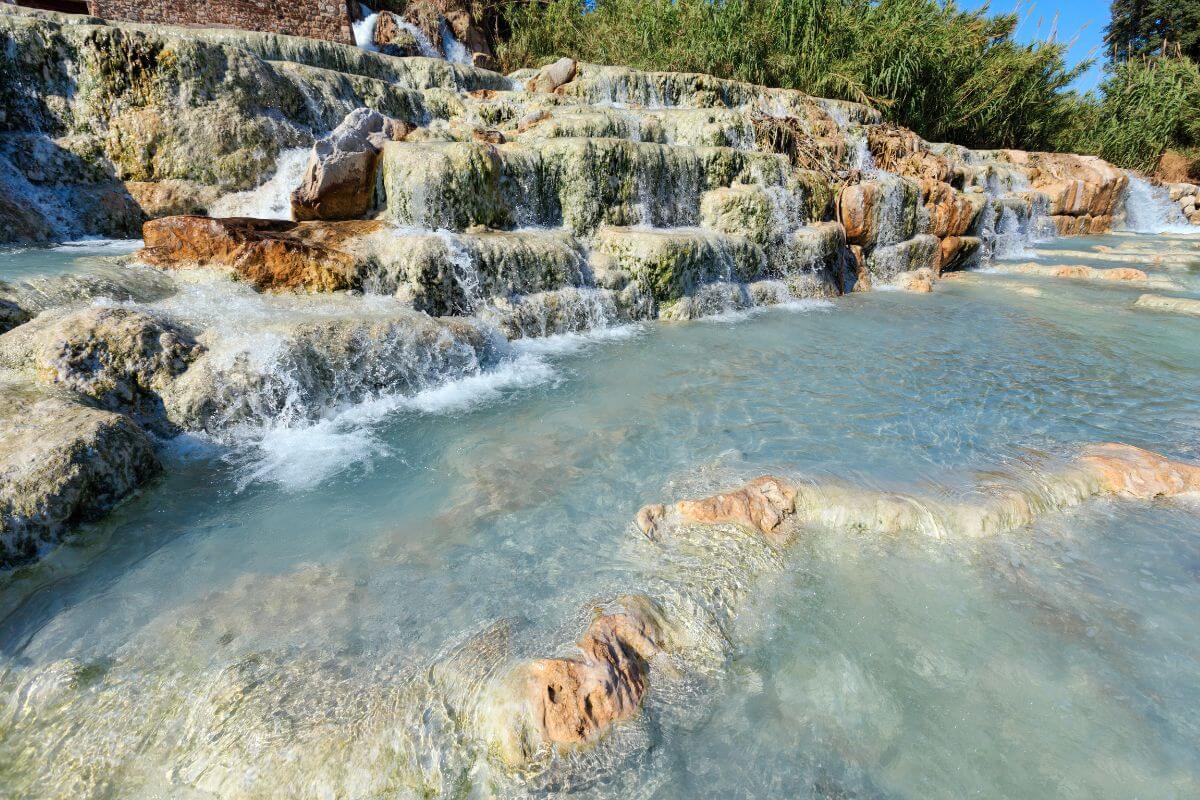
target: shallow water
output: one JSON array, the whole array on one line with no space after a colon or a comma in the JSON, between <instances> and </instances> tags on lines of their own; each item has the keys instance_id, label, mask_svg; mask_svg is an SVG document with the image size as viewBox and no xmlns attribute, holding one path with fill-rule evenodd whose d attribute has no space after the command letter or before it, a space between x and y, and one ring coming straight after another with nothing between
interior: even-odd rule
<instances>
[{"instance_id":1,"label":"shallow water","mask_svg":"<svg viewBox=\"0 0 1200 800\"><path fill-rule=\"evenodd\" d=\"M12 282L32 278L82 272L94 264L96 258L117 256L130 253L142 246L141 240L86 239L62 244L50 248L38 247L0 247L0 280Z\"/></svg>"},{"instance_id":2,"label":"shallow water","mask_svg":"<svg viewBox=\"0 0 1200 800\"><path fill-rule=\"evenodd\" d=\"M1200 459L1200 320L1132 310L1139 287L981 273L940 283L932 296L882 292L678 324L661 323L518 344L489 372L407 398L341 410L321 422L233 445L177 440L167 478L99 524L0 584L0 796L325 797L543 795L698 797L958 798L963 797L1182 798L1200 795L1200 647L1193 614L1200 596L1200 518L1188 503L1094 502L989 540L809 529L786 551L730 541L673 554L642 539L629 524L640 505L716 490L763 472L830 477L870 488L964 487L989 470L1017 467L1031 451L1063 456L1083 442L1118 440L1186 458ZM520 659L553 654L578 637L597 601L688 584L720 587L705 601L737 609L716 654L654 678L644 713L589 752L560 759L529 776L508 772L487 755L487 723L497 705L480 684ZM1038 250L1045 264L1055 252L1133 241L1171 250L1182 239L1117 236L1063 241Z\"/></svg>"}]
</instances>

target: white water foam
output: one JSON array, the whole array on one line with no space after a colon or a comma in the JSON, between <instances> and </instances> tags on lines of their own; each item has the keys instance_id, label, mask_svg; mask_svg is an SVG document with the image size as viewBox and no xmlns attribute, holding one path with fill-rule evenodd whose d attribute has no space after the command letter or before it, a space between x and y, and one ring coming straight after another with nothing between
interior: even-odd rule
<instances>
[{"instance_id":1,"label":"white water foam","mask_svg":"<svg viewBox=\"0 0 1200 800\"><path fill-rule=\"evenodd\" d=\"M1169 192L1165 187L1153 185L1148 181L1132 173L1127 173L1129 182L1124 201L1126 216L1126 229L1134 232L1151 234L1172 233L1194 234L1198 232L1197 226L1190 225L1179 207L1170 200Z\"/></svg>"},{"instance_id":2,"label":"white water foam","mask_svg":"<svg viewBox=\"0 0 1200 800\"><path fill-rule=\"evenodd\" d=\"M374 42L375 31L378 23L379 14L373 12L364 5L360 5L362 19L352 24L355 43L359 48L377 53L378 49Z\"/></svg>"},{"instance_id":3,"label":"white water foam","mask_svg":"<svg viewBox=\"0 0 1200 800\"><path fill-rule=\"evenodd\" d=\"M238 467L238 491L258 483L271 483L287 491L306 491L352 468L367 469L392 452L375 428L397 414L444 415L464 414L503 400L514 392L554 383L564 378L562 369L552 360L598 344L631 338L643 330L641 326L627 325L585 333L567 334L512 343L497 364L476 373L434 385L409 395L391 394L374 397L340 409L316 421L278 421L266 427L248 427L234 431L234 443L226 458Z\"/></svg>"},{"instance_id":4,"label":"white water foam","mask_svg":"<svg viewBox=\"0 0 1200 800\"><path fill-rule=\"evenodd\" d=\"M295 148L282 151L278 157L275 171L269 179L255 189L227 194L216 201L209 210L212 217L247 217L266 219L291 220L291 194L302 182L311 152L310 148Z\"/></svg>"},{"instance_id":5,"label":"white water foam","mask_svg":"<svg viewBox=\"0 0 1200 800\"><path fill-rule=\"evenodd\" d=\"M140 239L85 238L61 243L49 249L62 252L88 254L121 255L134 252L144 247L144 241Z\"/></svg>"}]
</instances>

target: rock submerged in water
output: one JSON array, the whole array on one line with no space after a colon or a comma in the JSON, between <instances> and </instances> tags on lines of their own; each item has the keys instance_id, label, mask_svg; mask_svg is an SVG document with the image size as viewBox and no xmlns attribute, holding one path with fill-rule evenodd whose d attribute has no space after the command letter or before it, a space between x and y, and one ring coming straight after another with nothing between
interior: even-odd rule
<instances>
[{"instance_id":1,"label":"rock submerged in water","mask_svg":"<svg viewBox=\"0 0 1200 800\"><path fill-rule=\"evenodd\" d=\"M1135 308L1194 316L1200 317L1200 300L1177 297L1169 297L1158 295L1146 294L1140 296L1134 303Z\"/></svg>"},{"instance_id":2,"label":"rock submerged in water","mask_svg":"<svg viewBox=\"0 0 1200 800\"><path fill-rule=\"evenodd\" d=\"M636 525L651 539L664 540L675 526L732 524L777 539L783 532L785 523L801 524L812 523L892 534L906 530L936 534L977 536L993 534L1030 524L1047 511L1075 506L1095 496L1113 495L1141 500L1200 493L1200 465L1179 461L1129 445L1108 443L1086 446L1072 462L1018 477L1014 484L982 487L978 501L912 495L865 489L833 483L792 482L775 476L758 477L738 489L697 500L683 500L671 505L649 505L637 512Z\"/></svg>"},{"instance_id":3,"label":"rock submerged in water","mask_svg":"<svg viewBox=\"0 0 1200 800\"><path fill-rule=\"evenodd\" d=\"M699 500L682 500L672 506L652 505L641 509L637 516L638 527L652 539L658 538L670 525L691 523L701 525L734 524L772 536L795 510L796 489L783 479L771 475L754 479L738 489Z\"/></svg>"}]
</instances>

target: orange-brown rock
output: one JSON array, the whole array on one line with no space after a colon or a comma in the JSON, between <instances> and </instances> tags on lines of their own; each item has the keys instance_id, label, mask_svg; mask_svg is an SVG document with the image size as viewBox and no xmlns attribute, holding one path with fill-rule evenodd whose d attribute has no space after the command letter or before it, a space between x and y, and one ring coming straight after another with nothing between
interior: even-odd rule
<instances>
[{"instance_id":1,"label":"orange-brown rock","mask_svg":"<svg viewBox=\"0 0 1200 800\"><path fill-rule=\"evenodd\" d=\"M1130 282L1147 282L1149 278L1146 272L1139 269L1126 267L1112 268L1097 268L1084 265L1059 265L1055 266L1032 263L1023 263L1007 268L1011 271L1023 274L1039 275L1047 277L1087 280Z\"/></svg>"},{"instance_id":2,"label":"orange-brown rock","mask_svg":"<svg viewBox=\"0 0 1200 800\"><path fill-rule=\"evenodd\" d=\"M936 271L939 276L944 272L956 270L964 268L983 244L978 237L953 235L943 238L939 245L939 251L936 266Z\"/></svg>"},{"instance_id":3,"label":"orange-brown rock","mask_svg":"<svg viewBox=\"0 0 1200 800\"><path fill-rule=\"evenodd\" d=\"M262 290L291 289L326 292L355 288L361 280L359 259L344 248L350 240L380 230L383 223L376 221L314 222L303 223L243 218L218 219L196 216L176 216L147 222L143 228L144 248L139 254L140 259L156 267L178 269L209 267L229 269Z\"/></svg>"},{"instance_id":4,"label":"orange-brown rock","mask_svg":"<svg viewBox=\"0 0 1200 800\"><path fill-rule=\"evenodd\" d=\"M974 227L976 220L984 206L982 199L975 201L970 197L956 190L948 183L923 178L920 183L921 200L929 214L929 233L940 238L965 235Z\"/></svg>"},{"instance_id":5,"label":"orange-brown rock","mask_svg":"<svg viewBox=\"0 0 1200 800\"><path fill-rule=\"evenodd\" d=\"M879 168L919 181L950 182L955 175L956 170L950 159L933 152L925 141L913 131L889 124L870 126L867 137L868 146Z\"/></svg>"},{"instance_id":6,"label":"orange-brown rock","mask_svg":"<svg viewBox=\"0 0 1200 800\"><path fill-rule=\"evenodd\" d=\"M1080 464L1099 481L1103 491L1139 499L1148 499L1200 492L1200 465L1170 459L1158 454L1129 445L1114 443L1105 443L1088 446L1079 459Z\"/></svg>"},{"instance_id":7,"label":"orange-brown rock","mask_svg":"<svg viewBox=\"0 0 1200 800\"><path fill-rule=\"evenodd\" d=\"M1129 181L1124 172L1098 157L1061 153L1027 153L1020 151L1005 151L1013 162L1026 168L1032 187L1050 196L1050 216L1091 217L1105 218L1093 230L1090 218L1086 228L1078 232L1097 232L1106 224L1111 224L1111 218Z\"/></svg>"},{"instance_id":8,"label":"orange-brown rock","mask_svg":"<svg viewBox=\"0 0 1200 800\"><path fill-rule=\"evenodd\" d=\"M796 489L785 481L773 476L762 476L733 491L698 500L683 500L670 507L655 505L644 507L637 515L637 525L648 537L655 538L662 532L664 525L689 523L705 525L720 524L733 524L768 535L776 534L782 524L795 510Z\"/></svg>"},{"instance_id":9,"label":"orange-brown rock","mask_svg":"<svg viewBox=\"0 0 1200 800\"><path fill-rule=\"evenodd\" d=\"M880 187L875 182L864 182L845 186L838 194L837 203L838 219L845 229L847 241L851 244L860 245L868 244L874 236L874 209L880 195Z\"/></svg>"},{"instance_id":10,"label":"orange-brown rock","mask_svg":"<svg viewBox=\"0 0 1200 800\"><path fill-rule=\"evenodd\" d=\"M544 741L556 745L573 745L594 741L614 724L632 717L638 712L649 686L649 662L659 650L659 632L653 621L637 610L600 616L591 625L579 644L580 657L539 659L524 667L524 692L534 723Z\"/></svg>"}]
</instances>

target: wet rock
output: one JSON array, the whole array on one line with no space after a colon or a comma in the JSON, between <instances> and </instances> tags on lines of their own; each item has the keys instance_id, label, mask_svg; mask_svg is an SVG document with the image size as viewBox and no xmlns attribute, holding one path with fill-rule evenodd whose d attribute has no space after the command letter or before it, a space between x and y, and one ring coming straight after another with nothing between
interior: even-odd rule
<instances>
[{"instance_id":1,"label":"wet rock","mask_svg":"<svg viewBox=\"0 0 1200 800\"><path fill-rule=\"evenodd\" d=\"M773 476L762 476L749 482L739 489L699 500L683 500L671 506L656 505L646 506L637 513L637 526L651 539L661 537L668 526L687 523L704 525L733 524L768 535L776 535L783 523L795 512L796 488L784 480Z\"/></svg>"},{"instance_id":2,"label":"wet rock","mask_svg":"<svg viewBox=\"0 0 1200 800\"><path fill-rule=\"evenodd\" d=\"M1079 460L1081 465L1099 480L1104 492L1140 499L1148 499L1200 492L1200 465L1169 459L1159 454L1128 445L1116 443L1103 443L1086 447Z\"/></svg>"},{"instance_id":3,"label":"wet rock","mask_svg":"<svg viewBox=\"0 0 1200 800\"><path fill-rule=\"evenodd\" d=\"M418 41L415 35L401 24L402 20L398 15L388 11L381 11L378 16L374 33L374 44L380 52L386 55L397 57L409 57L423 55Z\"/></svg>"},{"instance_id":4,"label":"wet rock","mask_svg":"<svg viewBox=\"0 0 1200 800\"><path fill-rule=\"evenodd\" d=\"M761 250L744 236L710 233L700 229L670 230L651 230L617 227L606 227L599 230L591 264L598 275L615 270L627 274L640 286L643 292L660 302L677 300L696 291L699 286L717 280L747 282L759 274L764 267L764 256Z\"/></svg>"},{"instance_id":5,"label":"wet rock","mask_svg":"<svg viewBox=\"0 0 1200 800\"><path fill-rule=\"evenodd\" d=\"M1178 297L1169 297L1158 295L1146 294L1140 296L1134 303L1134 308L1196 316L1200 316L1200 300Z\"/></svg>"},{"instance_id":6,"label":"wet rock","mask_svg":"<svg viewBox=\"0 0 1200 800\"><path fill-rule=\"evenodd\" d=\"M948 271L964 269L971 263L982 246L982 241L979 237L967 236L948 236L940 241L937 263L935 271L940 274Z\"/></svg>"},{"instance_id":7,"label":"wet rock","mask_svg":"<svg viewBox=\"0 0 1200 800\"><path fill-rule=\"evenodd\" d=\"M195 216L181 216L149 221L143 228L144 248L138 254L139 259L156 267L174 269L209 267L230 270L260 290L291 289L326 292L355 288L361 283L364 257L357 254L355 246L361 238L382 228L382 223L374 221L312 222L301 223L243 218L216 219Z\"/></svg>"},{"instance_id":8,"label":"wet rock","mask_svg":"<svg viewBox=\"0 0 1200 800\"><path fill-rule=\"evenodd\" d=\"M937 277L933 270L928 268L922 268L917 270L899 273L894 280L894 285L903 290L914 293L931 293Z\"/></svg>"},{"instance_id":9,"label":"wet rock","mask_svg":"<svg viewBox=\"0 0 1200 800\"><path fill-rule=\"evenodd\" d=\"M1032 263L1024 263L1004 267L1005 271L1048 277L1082 280L1146 283L1149 279L1148 274L1139 269L1124 267L1104 269L1091 267L1084 265L1059 265L1055 266Z\"/></svg>"},{"instance_id":10,"label":"wet rock","mask_svg":"<svg viewBox=\"0 0 1200 800\"><path fill-rule=\"evenodd\" d=\"M66 313L44 313L34 321L0 338L0 361L13 368L30 370L40 381L61 386L93 400L101 407L129 415L143 425L160 432L168 431L159 394L203 352L191 332L174 323L125 308L100 306Z\"/></svg>"},{"instance_id":11,"label":"wet rock","mask_svg":"<svg viewBox=\"0 0 1200 800\"><path fill-rule=\"evenodd\" d=\"M576 76L578 64L574 59L563 57L554 63L542 68L526 85L527 90L531 92L554 92L566 84L570 83Z\"/></svg>"},{"instance_id":12,"label":"wet rock","mask_svg":"<svg viewBox=\"0 0 1200 800\"><path fill-rule=\"evenodd\" d=\"M83 405L62 396L26 387L7 385L0 387L0 568L35 559L40 547L57 541L70 526L96 518L136 490L161 469L151 441L129 417Z\"/></svg>"},{"instance_id":13,"label":"wet rock","mask_svg":"<svg viewBox=\"0 0 1200 800\"><path fill-rule=\"evenodd\" d=\"M498 360L498 341L491 329L457 317L439 320L393 303L372 311L350 302L339 312L330 306L316 319L299 314L290 320L249 321L234 331L213 328L198 337L207 351L160 394L168 420L181 429L220 435L233 428L271 425L279 420L317 420L332 410L376 397L411 395L447 382L479 374Z\"/></svg>"},{"instance_id":14,"label":"wet rock","mask_svg":"<svg viewBox=\"0 0 1200 800\"><path fill-rule=\"evenodd\" d=\"M635 610L598 617L591 625L579 644L580 655L576 657L539 659L525 666L521 672L526 706L536 732L543 742L560 747L593 742L614 725L631 718L638 712L649 688L650 662L659 651L661 634L652 618Z\"/></svg>"},{"instance_id":15,"label":"wet rock","mask_svg":"<svg viewBox=\"0 0 1200 800\"><path fill-rule=\"evenodd\" d=\"M413 130L412 126L369 109L362 108L351 112L330 135L318 141L314 147L302 184L292 194L292 213L295 220L342 220L363 218L374 205L377 160L384 142L401 140Z\"/></svg>"}]
</instances>

